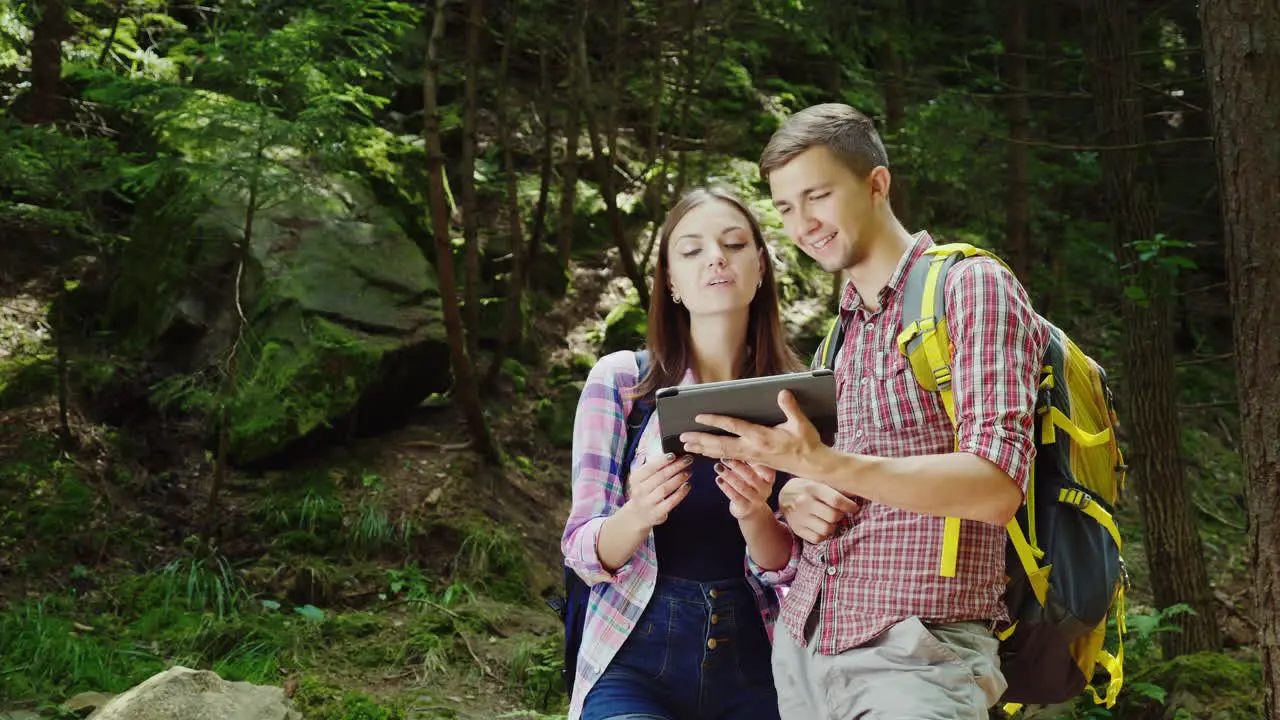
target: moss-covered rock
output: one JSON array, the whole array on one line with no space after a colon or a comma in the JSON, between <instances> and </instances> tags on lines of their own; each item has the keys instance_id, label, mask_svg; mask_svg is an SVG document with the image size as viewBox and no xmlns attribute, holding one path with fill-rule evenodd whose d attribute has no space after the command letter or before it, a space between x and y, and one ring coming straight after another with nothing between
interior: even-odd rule
<instances>
[{"instance_id":1,"label":"moss-covered rock","mask_svg":"<svg viewBox=\"0 0 1280 720\"><path fill-rule=\"evenodd\" d=\"M175 382L161 385L161 401L182 398L186 406L210 411L217 407L214 384L206 382L198 393L184 379L223 364L232 346L237 348L238 365L231 407L231 454L241 464L269 458L332 427L347 431L384 427L402 420L425 398L449 387L448 346L434 273L420 249L372 200L366 188L352 181L315 176L298 194L257 211L253 218L250 262L243 273L239 308L227 301L236 280L235 248L243 237L246 207L234 197L214 198L194 224L189 269L199 281L172 286L171 294L150 299L166 305L166 311L141 316L155 325L136 334L146 347L144 354L163 364ZM246 324L239 339L232 336L239 312Z\"/></svg>"},{"instance_id":2,"label":"moss-covered rock","mask_svg":"<svg viewBox=\"0 0 1280 720\"><path fill-rule=\"evenodd\" d=\"M1261 665L1256 660L1242 659L1223 653L1204 652L1178 657L1143 670L1126 680L1129 696L1124 703L1133 714L1126 712L1122 716L1167 720L1178 718L1202 718L1206 720L1244 720L1263 717Z\"/></svg>"},{"instance_id":3,"label":"moss-covered rock","mask_svg":"<svg viewBox=\"0 0 1280 720\"><path fill-rule=\"evenodd\" d=\"M572 447L573 429L577 406L584 383L577 381L570 381L560 386L553 391L550 397L544 397L535 405L535 419L539 428L554 447L566 449Z\"/></svg>"},{"instance_id":4,"label":"moss-covered rock","mask_svg":"<svg viewBox=\"0 0 1280 720\"><path fill-rule=\"evenodd\" d=\"M624 302L615 307L606 317L603 331L601 356L620 350L635 350L644 346L647 330L647 312L640 307L635 293L631 293Z\"/></svg>"}]
</instances>

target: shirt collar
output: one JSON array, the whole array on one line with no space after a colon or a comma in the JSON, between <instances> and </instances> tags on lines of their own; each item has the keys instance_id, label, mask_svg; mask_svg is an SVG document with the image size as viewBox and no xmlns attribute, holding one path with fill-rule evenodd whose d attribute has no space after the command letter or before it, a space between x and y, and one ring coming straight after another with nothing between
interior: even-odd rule
<instances>
[{"instance_id":1,"label":"shirt collar","mask_svg":"<svg viewBox=\"0 0 1280 720\"><path fill-rule=\"evenodd\" d=\"M886 284L880 291L878 295L879 306L884 307L892 295L900 293L905 282L908 271L917 259L922 256L925 251L934 244L928 232L922 230L914 236L914 241L910 248L902 254L894 270ZM846 281L840 304L841 311L854 312L863 306L862 298L851 282Z\"/></svg>"}]
</instances>

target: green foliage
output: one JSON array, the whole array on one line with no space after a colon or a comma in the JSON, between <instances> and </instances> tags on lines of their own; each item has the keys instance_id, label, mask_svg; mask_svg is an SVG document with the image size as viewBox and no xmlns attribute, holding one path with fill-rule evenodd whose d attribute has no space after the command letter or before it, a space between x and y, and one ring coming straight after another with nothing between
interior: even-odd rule
<instances>
[{"instance_id":1,"label":"green foliage","mask_svg":"<svg viewBox=\"0 0 1280 720\"><path fill-rule=\"evenodd\" d=\"M601 339L601 353L607 354L621 350L635 350L644 346L647 329L647 311L640 307L633 293L623 302L613 308L605 318Z\"/></svg>"},{"instance_id":2,"label":"green foliage","mask_svg":"<svg viewBox=\"0 0 1280 720\"><path fill-rule=\"evenodd\" d=\"M472 522L462 525L463 539L453 563L454 577L457 582L474 585L485 589L494 599L512 602L524 602L530 597L529 572L522 542L508 529L496 525Z\"/></svg>"},{"instance_id":3,"label":"green foliage","mask_svg":"<svg viewBox=\"0 0 1280 720\"><path fill-rule=\"evenodd\" d=\"M91 690L121 693L133 683L164 668L160 658L134 645L103 643L98 636L78 630L72 617L62 611L72 608L68 603L38 601L12 608L0 614L0 637L5 639L6 672L0 673L0 696L12 699L35 699L55 696L55 691Z\"/></svg>"},{"instance_id":4,"label":"green foliage","mask_svg":"<svg viewBox=\"0 0 1280 720\"><path fill-rule=\"evenodd\" d=\"M555 390L551 397L543 397L534 405L535 422L551 445L558 448L568 448L572 446L573 432L573 424L582 387L582 382L569 382Z\"/></svg>"},{"instance_id":5,"label":"green foliage","mask_svg":"<svg viewBox=\"0 0 1280 720\"><path fill-rule=\"evenodd\" d=\"M307 320L309 336L307 344L290 347L276 342L267 342L257 350L251 364L252 370L240 379L232 406L232 443L238 455L249 457L280 447L284 441L303 436L354 406L365 383L377 369L380 357L376 350L335 325L322 319Z\"/></svg>"},{"instance_id":6,"label":"green foliage","mask_svg":"<svg viewBox=\"0 0 1280 720\"><path fill-rule=\"evenodd\" d=\"M554 707L565 700L561 675L564 666L563 633L558 633L548 637L523 640L517 647L508 666L509 683L523 688L526 704L537 711L545 712L559 708Z\"/></svg>"},{"instance_id":7,"label":"green foliage","mask_svg":"<svg viewBox=\"0 0 1280 720\"><path fill-rule=\"evenodd\" d=\"M153 619L163 622L186 612L209 613L218 620L225 620L236 615L247 605L248 595L239 577L231 567L227 559L219 555L183 557L173 560L157 573L139 576L126 585L126 591L134 596L139 607L155 608L161 612Z\"/></svg>"},{"instance_id":8,"label":"green foliage","mask_svg":"<svg viewBox=\"0 0 1280 720\"><path fill-rule=\"evenodd\" d=\"M24 233L35 233L77 242L73 248L56 248L60 253L69 254L68 250L86 249L95 245L105 246L122 239L108 231L98 219L109 196L115 189L128 162L128 156L112 143L102 138L69 135L48 127L31 127L18 124L13 119L0 115L0 210L0 229L19 237Z\"/></svg>"},{"instance_id":9,"label":"green foliage","mask_svg":"<svg viewBox=\"0 0 1280 720\"><path fill-rule=\"evenodd\" d=\"M375 501L367 499L360 503L353 521L349 529L349 540L358 553L373 554L392 544L396 538L396 529L386 509Z\"/></svg>"},{"instance_id":10,"label":"green foliage","mask_svg":"<svg viewBox=\"0 0 1280 720\"><path fill-rule=\"evenodd\" d=\"M107 527L95 516L100 500L86 482L87 474L83 468L60 452L55 438L50 435L28 436L14 432L15 446L0 465L0 554L18 551L15 564L18 574L36 576L73 563L109 538L121 541L131 533L136 537L138 529ZM11 433L13 428L0 425L0 433Z\"/></svg>"},{"instance_id":11,"label":"green foliage","mask_svg":"<svg viewBox=\"0 0 1280 720\"><path fill-rule=\"evenodd\" d=\"M381 705L364 693L347 691L324 685L309 675L301 681L293 699L307 720L402 720L406 717L402 710Z\"/></svg>"}]
</instances>

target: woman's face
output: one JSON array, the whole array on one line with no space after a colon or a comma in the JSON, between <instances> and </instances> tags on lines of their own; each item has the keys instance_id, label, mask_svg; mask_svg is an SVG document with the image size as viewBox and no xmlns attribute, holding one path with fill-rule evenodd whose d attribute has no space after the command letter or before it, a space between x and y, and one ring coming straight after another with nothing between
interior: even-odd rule
<instances>
[{"instance_id":1,"label":"woman's face","mask_svg":"<svg viewBox=\"0 0 1280 720\"><path fill-rule=\"evenodd\" d=\"M712 199L687 212L674 228L668 246L669 290L688 310L691 316L740 311L748 307L755 295L763 275L763 256L760 248L755 245L747 218L731 203Z\"/></svg>"}]
</instances>

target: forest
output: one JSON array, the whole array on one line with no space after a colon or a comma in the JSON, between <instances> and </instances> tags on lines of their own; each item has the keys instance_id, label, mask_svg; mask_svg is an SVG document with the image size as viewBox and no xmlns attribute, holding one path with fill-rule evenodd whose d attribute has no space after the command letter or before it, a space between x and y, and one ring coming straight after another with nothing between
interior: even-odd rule
<instances>
[{"instance_id":1,"label":"forest","mask_svg":"<svg viewBox=\"0 0 1280 720\"><path fill-rule=\"evenodd\" d=\"M1113 708L1080 699L1023 711L1023 718L1280 718L1280 342L1271 290L1280 291L1280 8L1270 0L477 0L0 0L0 719L80 718L172 667L214 671L230 692L261 692L285 719L564 718L563 627L546 602L563 592L560 540L569 509L573 417L587 373L603 354L643 346L657 231L667 210L691 187L723 185L745 197L769 236L791 345L807 360L835 312L839 283L787 239L757 166L766 141L787 115L819 102L845 102L873 117L889 151L894 212L909 230L992 249L1007 261L1044 315L1105 368L1115 395L1129 478L1117 510L1129 580L1122 691Z\"/></svg>"}]
</instances>

